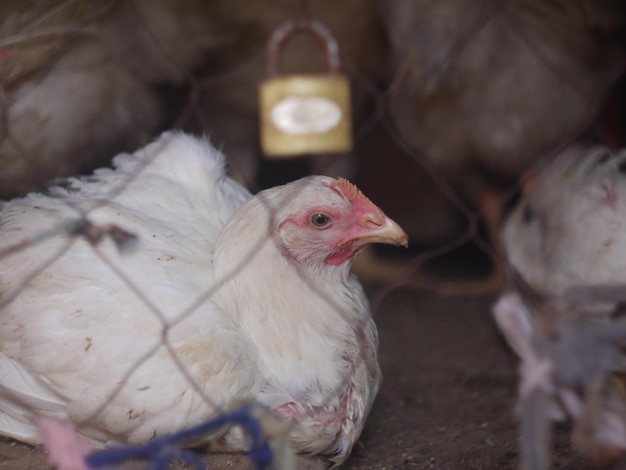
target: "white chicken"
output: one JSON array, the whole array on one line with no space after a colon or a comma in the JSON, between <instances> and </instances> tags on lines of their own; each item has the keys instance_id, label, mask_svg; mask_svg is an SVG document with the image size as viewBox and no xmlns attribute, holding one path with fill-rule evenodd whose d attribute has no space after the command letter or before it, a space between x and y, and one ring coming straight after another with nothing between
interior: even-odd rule
<instances>
[{"instance_id":1,"label":"white chicken","mask_svg":"<svg viewBox=\"0 0 626 470\"><path fill-rule=\"evenodd\" d=\"M625 169L626 151L614 155L604 147L573 145L561 153L538 174L535 184L506 221L503 230L503 242L508 259L512 266L537 293L549 296L560 296L570 287L593 284L623 284L626 280L626 179Z\"/></svg>"},{"instance_id":2,"label":"white chicken","mask_svg":"<svg viewBox=\"0 0 626 470\"><path fill-rule=\"evenodd\" d=\"M135 154L116 156L113 169L99 169L90 177L70 179L67 185L50 189L51 194L34 194L8 202L0 213L0 384L0 433L27 443L41 442L34 423L39 415L69 418L98 447L112 442L143 443L153 437L201 422L243 399L254 399L295 423L290 438L296 452L325 455L337 464L346 459L360 434L382 377L377 362L377 333L364 292L349 270L353 256L370 243L407 244L405 232L348 181L313 175L253 196L225 175L223 157L208 142L180 133L168 133ZM140 246L130 253L118 249L119 244L99 230L123 239L125 231L136 236ZM220 439L227 450L246 448L242 435L230 431ZM87 227L92 236L70 236ZM53 236L66 226L68 234Z\"/></svg>"},{"instance_id":3,"label":"white chicken","mask_svg":"<svg viewBox=\"0 0 626 470\"><path fill-rule=\"evenodd\" d=\"M624 317L620 315L625 295L623 286L626 281L626 173L626 152L613 153L601 146L579 145L570 146L539 172L536 179L506 222L503 229L503 242L508 259L515 273L523 280L521 292L530 295L504 294L493 309L496 321L521 360L519 398L524 445L522 451L527 468L548 468L536 462L549 462L548 435L551 420L569 418L572 423L572 442L581 454L600 466L622 457L626 448L626 413L624 397L624 374L626 362L622 346L624 342Z\"/></svg>"}]
</instances>

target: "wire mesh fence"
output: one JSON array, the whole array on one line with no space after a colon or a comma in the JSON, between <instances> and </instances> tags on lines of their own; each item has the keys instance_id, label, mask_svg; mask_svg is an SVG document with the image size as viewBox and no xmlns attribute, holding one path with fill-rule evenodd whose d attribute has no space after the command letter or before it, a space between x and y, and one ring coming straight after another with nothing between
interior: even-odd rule
<instances>
[{"instance_id":1,"label":"wire mesh fence","mask_svg":"<svg viewBox=\"0 0 626 470\"><path fill-rule=\"evenodd\" d=\"M213 268L212 245L233 212L250 197L233 182L224 183L227 193L213 204L198 203L172 179L144 186L176 135L166 134L145 148L133 164L124 155L153 142L165 128L205 134L225 153L230 175L252 192L313 173L354 178L368 196L402 225L419 247L402 256L370 250L361 254L354 267L361 279L383 285L371 306L376 311L383 297L402 286L452 293L498 292L505 278L506 254L498 239L502 217L523 191L522 202L536 191L533 172L586 133L596 133L609 147L621 144L621 119L601 110L623 70L623 7L617 3L513 1L386 2L280 1L261 3L187 1L174 5L164 2L58 2L51 4L8 2L0 7L0 196L15 201L5 204L0 222L0 304L4 368L0 396L12 414L35 422L45 414L71 418L77 429L99 443L119 440L141 445L222 415L248 420L230 409L240 401L236 385L224 385L233 401L217 398L181 343L200 336L189 321L219 301L234 281L265 262L264 248L282 243L272 230L285 208L305 190L298 189L287 199L260 198L264 219L257 238L219 274L202 275ZM354 151L343 155L270 162L260 155L257 87L265 78L265 45L272 32L286 20L316 17L337 36L342 71L351 80L353 101ZM367 356L377 339L369 317L359 317L301 270L291 271L302 298L350 323L357 355ZM534 444L521 450L527 468L548 468L546 399L531 402L521 393L525 441ZM473 245L494 269L493 277L479 283L429 277L427 267L441 259L463 265L461 246ZM75 325L81 339L69 346L65 339L37 354L66 356L53 359L50 371L28 379L24 358L23 329L37 330L40 339L54 337L57 320L60 337ZM285 73L325 71L325 59L316 41L302 34L285 45L280 64ZM326 419L318 409L338 409L336 391L350 389L352 377L361 373L377 381L375 358L366 357L361 364L346 360L349 372L309 402L315 418ZM602 395L610 367L604 362L583 372L594 377L582 384L557 376L556 385L522 373L522 388L573 397L561 389L589 386ZM284 443L289 430L269 424L270 447L254 430L250 441L235 432L230 437L256 448L255 463L267 464L267 448L287 467L292 464ZM626 444L621 422L603 408L593 426L607 429L609 449L593 449L591 457L618 456ZM71 368L93 375L93 384L78 394L63 396ZM552 368L570 367L549 345L551 336L535 331L539 356L550 358ZM567 416L576 420L603 400L574 404L574 398L564 405ZM181 156L175 172L193 182L206 176ZM86 313L95 305L104 327L82 335ZM583 353L607 347L615 361L615 340L602 332ZM36 326L19 319L20 308L54 311L51 321L29 315ZM206 360L206 368L224 368L249 356L236 356ZM150 411L143 393L158 369L164 377L152 385L156 405ZM101 170L83 179L63 179L109 165L113 156L122 154L115 170ZM168 440L159 458L185 458ZM255 281L268 287L276 273L261 269ZM611 185L601 196L614 206L621 193ZM56 292L53 274L61 270L72 274ZM209 222L192 213L198 207L213 209ZM253 364L243 364L238 377L254 377ZM598 283L621 283L617 269L610 278L598 276ZM158 424L133 434L150 414ZM128 418L121 424L110 410L118 406ZM279 414L299 420L299 411L286 407ZM115 288L99 291L96 280L104 278ZM26 428L12 435L36 443ZM215 449L229 448L223 437L212 441ZM135 311L145 314L142 325L132 325ZM143 202L131 211L124 205L134 197ZM51 365L51 359L34 355L33 361ZM378 383L370 386L366 402L374 397ZM212 431L195 441L222 435ZM127 211L117 224L112 214ZM180 284L160 286L163 278ZM154 240L145 240L154 223ZM285 335L298 333L281 324ZM99 349L109 340L111 352ZM357 439L363 422L355 422ZM161 235L171 243L159 245ZM14 389L20 376L22 391Z\"/></svg>"}]
</instances>

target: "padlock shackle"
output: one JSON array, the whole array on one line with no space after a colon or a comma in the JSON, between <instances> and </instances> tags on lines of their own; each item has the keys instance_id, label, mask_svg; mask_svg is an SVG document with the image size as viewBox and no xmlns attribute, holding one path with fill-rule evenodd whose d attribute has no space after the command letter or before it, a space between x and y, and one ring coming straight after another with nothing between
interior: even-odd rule
<instances>
[{"instance_id":1,"label":"padlock shackle","mask_svg":"<svg viewBox=\"0 0 626 470\"><path fill-rule=\"evenodd\" d=\"M340 73L339 44L328 28L321 22L317 20L304 17L286 21L273 32L266 46L266 57L267 75L270 79L278 75L279 48L285 43L285 41L298 32L307 31L311 33L317 38L324 48L329 73Z\"/></svg>"}]
</instances>

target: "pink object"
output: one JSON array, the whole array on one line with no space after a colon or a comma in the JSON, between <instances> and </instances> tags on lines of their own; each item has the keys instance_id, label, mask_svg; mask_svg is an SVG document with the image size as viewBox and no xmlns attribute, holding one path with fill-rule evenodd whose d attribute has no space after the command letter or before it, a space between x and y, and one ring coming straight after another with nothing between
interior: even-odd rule
<instances>
[{"instance_id":1,"label":"pink object","mask_svg":"<svg viewBox=\"0 0 626 470\"><path fill-rule=\"evenodd\" d=\"M39 420L37 425L43 440L44 445L48 455L48 460L59 470L88 470L89 468L84 461L84 457L91 452L91 448L89 444L82 439L76 432L72 425L64 421L55 418L45 417Z\"/></svg>"}]
</instances>

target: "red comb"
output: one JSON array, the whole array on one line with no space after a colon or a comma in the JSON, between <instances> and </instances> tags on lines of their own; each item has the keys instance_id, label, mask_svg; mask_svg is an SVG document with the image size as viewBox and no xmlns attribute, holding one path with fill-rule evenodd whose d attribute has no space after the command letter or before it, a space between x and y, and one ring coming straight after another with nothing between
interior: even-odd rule
<instances>
[{"instance_id":1,"label":"red comb","mask_svg":"<svg viewBox=\"0 0 626 470\"><path fill-rule=\"evenodd\" d=\"M340 178L332 182L329 186L350 201L353 205L357 205L361 207L370 206L374 206L372 202L353 184L344 178Z\"/></svg>"},{"instance_id":2,"label":"red comb","mask_svg":"<svg viewBox=\"0 0 626 470\"><path fill-rule=\"evenodd\" d=\"M341 194L349 200L353 201L359 197L359 196L364 197L359 189L353 184L347 180L342 178L331 183L330 187Z\"/></svg>"}]
</instances>

